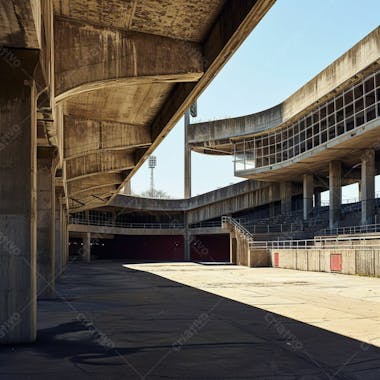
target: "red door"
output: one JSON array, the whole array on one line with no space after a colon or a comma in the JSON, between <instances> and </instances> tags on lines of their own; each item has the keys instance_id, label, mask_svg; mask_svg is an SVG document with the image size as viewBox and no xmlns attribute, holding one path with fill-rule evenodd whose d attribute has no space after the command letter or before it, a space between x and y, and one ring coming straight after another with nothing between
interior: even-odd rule
<instances>
[{"instance_id":1,"label":"red door","mask_svg":"<svg viewBox=\"0 0 380 380\"><path fill-rule=\"evenodd\" d=\"M274 267L279 267L279 254L280 253L276 252L274 254Z\"/></svg>"},{"instance_id":2,"label":"red door","mask_svg":"<svg viewBox=\"0 0 380 380\"><path fill-rule=\"evenodd\" d=\"M342 270L342 255L340 254L331 254L330 257L330 270L333 272L341 272Z\"/></svg>"}]
</instances>

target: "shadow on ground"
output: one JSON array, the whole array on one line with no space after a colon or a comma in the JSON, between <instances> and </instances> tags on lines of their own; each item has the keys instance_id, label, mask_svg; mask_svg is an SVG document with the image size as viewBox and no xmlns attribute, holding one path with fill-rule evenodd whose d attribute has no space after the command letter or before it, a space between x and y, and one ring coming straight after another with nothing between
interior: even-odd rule
<instances>
[{"instance_id":1,"label":"shadow on ground","mask_svg":"<svg viewBox=\"0 0 380 380\"><path fill-rule=\"evenodd\" d=\"M149 273L124 268L122 261L85 264L72 264L57 283L58 297L55 301L39 301L39 327L38 340L34 345L0 346L0 380L81 379L290 379L307 380L322 379L380 379L380 349L376 347L253 307L174 282Z\"/></svg>"}]
</instances>

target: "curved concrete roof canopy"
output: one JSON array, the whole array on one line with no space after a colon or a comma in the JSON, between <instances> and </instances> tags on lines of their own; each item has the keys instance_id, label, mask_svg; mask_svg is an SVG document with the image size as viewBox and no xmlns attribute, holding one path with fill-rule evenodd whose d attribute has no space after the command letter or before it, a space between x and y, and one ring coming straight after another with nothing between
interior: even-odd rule
<instances>
[{"instance_id":1,"label":"curved concrete roof canopy","mask_svg":"<svg viewBox=\"0 0 380 380\"><path fill-rule=\"evenodd\" d=\"M300 117L321 102L325 101L341 89L360 78L369 68L374 70L380 66L380 26L379 26L321 72L283 102L266 110L249 115L233 118L191 124L189 130L189 143L194 151L201 153L218 155L233 154L232 142L241 139L285 126Z\"/></svg>"}]
</instances>

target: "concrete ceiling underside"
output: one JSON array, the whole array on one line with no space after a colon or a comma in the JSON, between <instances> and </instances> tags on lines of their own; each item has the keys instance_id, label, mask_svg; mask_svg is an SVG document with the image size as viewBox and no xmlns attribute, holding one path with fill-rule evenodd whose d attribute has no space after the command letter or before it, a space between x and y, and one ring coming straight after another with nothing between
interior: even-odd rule
<instances>
[{"instance_id":1,"label":"concrete ceiling underside","mask_svg":"<svg viewBox=\"0 0 380 380\"><path fill-rule=\"evenodd\" d=\"M66 198L71 213L106 206L129 180L181 117L185 111L207 86L270 8L276 0L169 0L157 1L151 0L137 1L115 0L54 0L54 74L57 123L63 130L63 180L66 185Z\"/></svg>"}]
</instances>

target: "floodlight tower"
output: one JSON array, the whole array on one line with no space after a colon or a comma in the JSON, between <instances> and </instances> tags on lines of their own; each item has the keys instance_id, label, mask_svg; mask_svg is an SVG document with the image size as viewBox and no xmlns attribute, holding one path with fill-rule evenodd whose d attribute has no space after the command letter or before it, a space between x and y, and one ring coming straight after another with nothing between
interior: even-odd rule
<instances>
[{"instance_id":1,"label":"floodlight tower","mask_svg":"<svg viewBox=\"0 0 380 380\"><path fill-rule=\"evenodd\" d=\"M184 198L191 198L192 193L191 188L192 188L191 169L191 155L192 151L191 147L188 142L189 140L189 129L191 117L197 117L197 101L185 112L184 119L184 134L185 138L184 147Z\"/></svg>"},{"instance_id":2,"label":"floodlight tower","mask_svg":"<svg viewBox=\"0 0 380 380\"><path fill-rule=\"evenodd\" d=\"M154 195L154 170L157 165L157 160L156 156L150 156L149 158L149 162L148 162L150 170L151 170L150 187L150 194L152 198Z\"/></svg>"}]
</instances>

